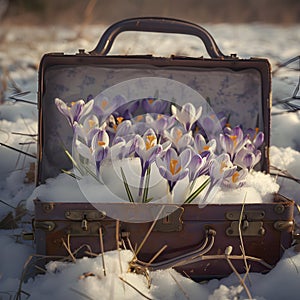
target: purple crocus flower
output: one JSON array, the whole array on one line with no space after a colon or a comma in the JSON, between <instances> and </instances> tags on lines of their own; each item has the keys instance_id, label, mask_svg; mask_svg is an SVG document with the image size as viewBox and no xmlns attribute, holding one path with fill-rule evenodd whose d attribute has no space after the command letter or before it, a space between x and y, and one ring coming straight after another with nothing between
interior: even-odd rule
<instances>
[{"instance_id":1,"label":"purple crocus flower","mask_svg":"<svg viewBox=\"0 0 300 300\"><path fill-rule=\"evenodd\" d=\"M209 174L211 178L211 184L215 184L227 178L228 177L232 176L237 169L237 167L233 165L228 154L226 153L222 153L222 154L213 159L212 160L209 169Z\"/></svg>"},{"instance_id":2,"label":"purple crocus flower","mask_svg":"<svg viewBox=\"0 0 300 300\"><path fill-rule=\"evenodd\" d=\"M151 128L146 131L142 137L138 135L135 136L135 143L136 147L135 151L137 156L140 158L141 166L141 176L139 190L139 196L143 195L142 194L143 187L145 175L147 170L155 160L158 154L163 150L163 146L157 143L157 138L154 131Z\"/></svg>"},{"instance_id":3,"label":"purple crocus flower","mask_svg":"<svg viewBox=\"0 0 300 300\"><path fill-rule=\"evenodd\" d=\"M248 170L246 169L242 169L238 171L237 170L230 176L226 177L222 182L222 186L223 185L230 188L239 188L243 186L246 182L246 178L248 174Z\"/></svg>"},{"instance_id":4,"label":"purple crocus flower","mask_svg":"<svg viewBox=\"0 0 300 300\"><path fill-rule=\"evenodd\" d=\"M255 147L256 149L260 147L263 143L264 141L264 133L260 131L258 127L254 128L256 129L249 128L246 132L246 133L249 137L249 139Z\"/></svg>"},{"instance_id":5,"label":"purple crocus flower","mask_svg":"<svg viewBox=\"0 0 300 300\"><path fill-rule=\"evenodd\" d=\"M94 111L97 116L102 120L105 119L117 109L126 103L126 98L121 95L117 95L112 99L102 94L98 94L94 99Z\"/></svg>"},{"instance_id":6,"label":"purple crocus flower","mask_svg":"<svg viewBox=\"0 0 300 300\"><path fill-rule=\"evenodd\" d=\"M163 100L153 98L149 98L147 99L143 99L142 102L142 106L145 112L148 113L162 114L166 112L168 104L168 102Z\"/></svg>"},{"instance_id":7,"label":"purple crocus flower","mask_svg":"<svg viewBox=\"0 0 300 300\"><path fill-rule=\"evenodd\" d=\"M84 100L80 100L73 102L72 101L70 106L68 106L65 102L58 98L56 98L55 101L57 108L67 119L70 125L73 127L75 122L80 122L81 119L85 116L90 113L92 109L94 104L93 100L88 101L90 102L85 103Z\"/></svg>"},{"instance_id":8,"label":"purple crocus flower","mask_svg":"<svg viewBox=\"0 0 300 300\"><path fill-rule=\"evenodd\" d=\"M127 120L128 120L132 119L137 110L138 110L140 103L138 100L136 100L125 103L123 101L125 101L125 97L124 100L120 101L120 103L124 103L125 104L120 105L119 104L117 108L113 113L113 114L115 117L119 117L120 116Z\"/></svg>"},{"instance_id":9,"label":"purple crocus flower","mask_svg":"<svg viewBox=\"0 0 300 300\"><path fill-rule=\"evenodd\" d=\"M253 169L258 162L260 161L261 157L261 151L255 148L255 146L249 142L238 152L237 152L233 163L243 168L247 168L249 171Z\"/></svg>"},{"instance_id":10,"label":"purple crocus flower","mask_svg":"<svg viewBox=\"0 0 300 300\"><path fill-rule=\"evenodd\" d=\"M199 204L199 207L202 207L211 201L209 200L212 199L213 191L217 190L219 185L228 178L232 177L237 170L237 166L233 166L233 165L228 154L226 153L222 153L222 154L211 160L209 168L210 183L207 191L202 201L203 202Z\"/></svg>"},{"instance_id":11,"label":"purple crocus flower","mask_svg":"<svg viewBox=\"0 0 300 300\"><path fill-rule=\"evenodd\" d=\"M170 132L165 131L165 133L164 134L167 139L172 142L173 147L180 153L183 150L189 146L193 147L194 145L194 139L192 135L191 131L190 131L186 133L185 132L182 128L178 127L173 127L170 131Z\"/></svg>"},{"instance_id":12,"label":"purple crocus flower","mask_svg":"<svg viewBox=\"0 0 300 300\"><path fill-rule=\"evenodd\" d=\"M192 182L196 180L199 177L203 175L207 175L209 166L210 159L210 155L203 157L202 156L198 154L194 154L192 157L188 167L189 171L189 181Z\"/></svg>"},{"instance_id":13,"label":"purple crocus flower","mask_svg":"<svg viewBox=\"0 0 300 300\"><path fill-rule=\"evenodd\" d=\"M112 145L110 146L107 157L112 161L116 159L119 160L130 157L135 151L136 145L136 141L135 139L131 139L127 141L122 137L117 136L114 140Z\"/></svg>"},{"instance_id":14,"label":"purple crocus flower","mask_svg":"<svg viewBox=\"0 0 300 300\"><path fill-rule=\"evenodd\" d=\"M184 127L187 132L190 131L195 122L200 118L202 111L202 107L200 106L197 110L192 103L186 103L180 109L174 105L171 106L171 109L172 113L176 118Z\"/></svg>"},{"instance_id":15,"label":"purple crocus flower","mask_svg":"<svg viewBox=\"0 0 300 300\"><path fill-rule=\"evenodd\" d=\"M91 143L91 151L95 161L97 174L99 174L99 170L102 162L107 156L108 152L109 140L109 136L105 130L98 130L98 131L94 136Z\"/></svg>"},{"instance_id":16,"label":"purple crocus flower","mask_svg":"<svg viewBox=\"0 0 300 300\"><path fill-rule=\"evenodd\" d=\"M155 115L146 114L144 117L145 118L145 122L148 126L154 130L157 135L162 135L165 130L167 130L172 127L175 123L175 117L166 115L159 114Z\"/></svg>"},{"instance_id":17,"label":"purple crocus flower","mask_svg":"<svg viewBox=\"0 0 300 300\"><path fill-rule=\"evenodd\" d=\"M215 139L213 139L208 142L206 142L205 138L199 133L195 135L194 142L194 146L197 153L200 154L207 152L207 151L213 153L215 152L217 144Z\"/></svg>"},{"instance_id":18,"label":"purple crocus flower","mask_svg":"<svg viewBox=\"0 0 300 300\"><path fill-rule=\"evenodd\" d=\"M198 127L201 134L211 139L212 138L216 138L220 132L224 127L226 125L226 121L227 119L224 113L221 112L221 113L202 116L200 120L198 120Z\"/></svg>"},{"instance_id":19,"label":"purple crocus flower","mask_svg":"<svg viewBox=\"0 0 300 300\"><path fill-rule=\"evenodd\" d=\"M189 172L188 166L190 162L192 154L191 149L187 148L178 155L176 151L172 148L169 148L163 156L157 157L156 162L160 173L163 178L167 179L170 193L172 192L177 182L181 180L187 176Z\"/></svg>"},{"instance_id":20,"label":"purple crocus flower","mask_svg":"<svg viewBox=\"0 0 300 300\"><path fill-rule=\"evenodd\" d=\"M76 136L76 139L78 139L85 143L88 147L90 147L93 136L95 135L99 128L99 123L98 118L94 115L90 115L84 120L83 124L78 124L80 123L74 122L73 128L74 126L74 132Z\"/></svg>"},{"instance_id":21,"label":"purple crocus flower","mask_svg":"<svg viewBox=\"0 0 300 300\"><path fill-rule=\"evenodd\" d=\"M245 145L248 139L247 135L244 136L242 129L238 126L236 126L236 127L232 129L227 127L224 129L224 134L220 134L220 144L224 151L229 154L231 160L233 161L236 153Z\"/></svg>"}]
</instances>

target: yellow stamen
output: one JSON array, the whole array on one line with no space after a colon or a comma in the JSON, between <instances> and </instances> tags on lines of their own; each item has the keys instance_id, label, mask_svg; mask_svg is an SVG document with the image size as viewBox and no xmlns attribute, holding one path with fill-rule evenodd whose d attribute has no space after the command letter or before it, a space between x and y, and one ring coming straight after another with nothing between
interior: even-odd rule
<instances>
[{"instance_id":1,"label":"yellow stamen","mask_svg":"<svg viewBox=\"0 0 300 300\"><path fill-rule=\"evenodd\" d=\"M105 100L102 100L101 104L101 108L104 109L107 107L108 103L108 101L104 99Z\"/></svg>"},{"instance_id":2,"label":"yellow stamen","mask_svg":"<svg viewBox=\"0 0 300 300\"><path fill-rule=\"evenodd\" d=\"M136 121L139 122L143 120L143 116L142 115L138 115L136 118Z\"/></svg>"},{"instance_id":3,"label":"yellow stamen","mask_svg":"<svg viewBox=\"0 0 300 300\"><path fill-rule=\"evenodd\" d=\"M255 133L253 139L255 139L259 131L259 128L257 126L255 129Z\"/></svg>"},{"instance_id":4,"label":"yellow stamen","mask_svg":"<svg viewBox=\"0 0 300 300\"><path fill-rule=\"evenodd\" d=\"M147 142L146 140L146 150L148 150L154 146L155 144L154 142L156 138L154 135L148 135L146 138Z\"/></svg>"},{"instance_id":5,"label":"yellow stamen","mask_svg":"<svg viewBox=\"0 0 300 300\"><path fill-rule=\"evenodd\" d=\"M89 127L91 128L95 126L96 122L93 120L88 120Z\"/></svg>"},{"instance_id":6,"label":"yellow stamen","mask_svg":"<svg viewBox=\"0 0 300 300\"><path fill-rule=\"evenodd\" d=\"M220 167L220 173L223 173L225 168L227 167L227 164L223 161L222 160Z\"/></svg>"},{"instance_id":7,"label":"yellow stamen","mask_svg":"<svg viewBox=\"0 0 300 300\"><path fill-rule=\"evenodd\" d=\"M106 143L103 141L98 141L98 146L104 146Z\"/></svg>"},{"instance_id":8,"label":"yellow stamen","mask_svg":"<svg viewBox=\"0 0 300 300\"><path fill-rule=\"evenodd\" d=\"M157 116L157 120L159 120L164 117L163 116L162 114L158 114Z\"/></svg>"},{"instance_id":9,"label":"yellow stamen","mask_svg":"<svg viewBox=\"0 0 300 300\"><path fill-rule=\"evenodd\" d=\"M236 146L237 142L237 136L235 135L231 135L229 136L232 141L233 141L233 145Z\"/></svg>"},{"instance_id":10,"label":"yellow stamen","mask_svg":"<svg viewBox=\"0 0 300 300\"><path fill-rule=\"evenodd\" d=\"M150 104L152 104L154 101L154 99L149 99L148 102Z\"/></svg>"},{"instance_id":11,"label":"yellow stamen","mask_svg":"<svg viewBox=\"0 0 300 300\"><path fill-rule=\"evenodd\" d=\"M117 131L118 124L117 126L117 124L113 124L112 126L115 132Z\"/></svg>"},{"instance_id":12,"label":"yellow stamen","mask_svg":"<svg viewBox=\"0 0 300 300\"><path fill-rule=\"evenodd\" d=\"M71 106L73 106L77 103L73 101L72 101L71 104Z\"/></svg>"},{"instance_id":13,"label":"yellow stamen","mask_svg":"<svg viewBox=\"0 0 300 300\"><path fill-rule=\"evenodd\" d=\"M176 167L178 163L178 160L175 159L171 159L169 168L171 173L173 174L171 175L176 175L179 171L180 173L181 167L179 167L176 171Z\"/></svg>"},{"instance_id":14,"label":"yellow stamen","mask_svg":"<svg viewBox=\"0 0 300 300\"><path fill-rule=\"evenodd\" d=\"M234 174L232 176L232 182L235 183L238 181L239 175L238 171L234 172Z\"/></svg>"},{"instance_id":15,"label":"yellow stamen","mask_svg":"<svg viewBox=\"0 0 300 300\"><path fill-rule=\"evenodd\" d=\"M226 123L225 126L229 128L231 127L230 124L231 123Z\"/></svg>"},{"instance_id":16,"label":"yellow stamen","mask_svg":"<svg viewBox=\"0 0 300 300\"><path fill-rule=\"evenodd\" d=\"M116 120L117 120L117 124L119 124L125 119L122 117L117 117Z\"/></svg>"},{"instance_id":17,"label":"yellow stamen","mask_svg":"<svg viewBox=\"0 0 300 300\"><path fill-rule=\"evenodd\" d=\"M183 134L181 130L180 129L176 129L176 134L175 141L178 142L180 138L181 138Z\"/></svg>"},{"instance_id":18,"label":"yellow stamen","mask_svg":"<svg viewBox=\"0 0 300 300\"><path fill-rule=\"evenodd\" d=\"M208 151L210 148L211 147L207 145L206 144L203 148L204 151Z\"/></svg>"}]
</instances>

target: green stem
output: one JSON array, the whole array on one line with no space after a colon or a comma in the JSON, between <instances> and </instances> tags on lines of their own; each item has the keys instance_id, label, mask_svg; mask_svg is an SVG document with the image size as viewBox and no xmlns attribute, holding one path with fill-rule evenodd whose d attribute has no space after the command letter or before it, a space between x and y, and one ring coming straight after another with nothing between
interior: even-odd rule
<instances>
[{"instance_id":1,"label":"green stem","mask_svg":"<svg viewBox=\"0 0 300 300\"><path fill-rule=\"evenodd\" d=\"M120 170L121 168L121 173L124 185L128 198L130 202L134 203L134 200L129 187L125 174L121 166Z\"/></svg>"},{"instance_id":2,"label":"green stem","mask_svg":"<svg viewBox=\"0 0 300 300\"><path fill-rule=\"evenodd\" d=\"M151 167L149 167L146 172L146 175L145 186L143 190L143 195L142 202L145 203L147 202L149 187L150 177Z\"/></svg>"},{"instance_id":3,"label":"green stem","mask_svg":"<svg viewBox=\"0 0 300 300\"><path fill-rule=\"evenodd\" d=\"M204 183L191 194L189 196L185 201L184 204L190 204L204 189L208 186L210 182L210 178L208 178Z\"/></svg>"}]
</instances>

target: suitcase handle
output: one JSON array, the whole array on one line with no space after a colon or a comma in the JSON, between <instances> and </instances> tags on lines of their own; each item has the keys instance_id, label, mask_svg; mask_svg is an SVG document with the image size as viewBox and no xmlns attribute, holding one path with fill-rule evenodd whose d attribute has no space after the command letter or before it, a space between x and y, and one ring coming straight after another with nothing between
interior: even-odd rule
<instances>
[{"instance_id":1,"label":"suitcase handle","mask_svg":"<svg viewBox=\"0 0 300 300\"><path fill-rule=\"evenodd\" d=\"M166 33L170 33L185 34L196 36L200 38L204 44L207 51L211 58L223 58L228 57L223 54L218 47L215 41L208 31L207 31L202 27L193 23L181 20L171 18L149 17L144 17L142 18L136 18L126 19L113 24L105 31L94 50L91 51L90 54L101 55L107 55L109 52L115 39L121 32L128 31L158 32Z\"/></svg>"}]
</instances>

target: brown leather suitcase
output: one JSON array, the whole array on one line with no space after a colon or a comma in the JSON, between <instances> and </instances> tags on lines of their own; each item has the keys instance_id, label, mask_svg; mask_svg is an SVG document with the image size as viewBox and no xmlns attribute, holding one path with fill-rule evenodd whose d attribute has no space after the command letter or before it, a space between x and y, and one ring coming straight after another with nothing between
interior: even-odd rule
<instances>
[{"instance_id":1,"label":"brown leather suitcase","mask_svg":"<svg viewBox=\"0 0 300 300\"><path fill-rule=\"evenodd\" d=\"M70 169L72 164L66 155L64 147L72 153L72 132L66 121L57 110L53 100L57 97L69 102L79 99L87 99L120 82L140 77L171 78L190 87L203 95L215 111L224 111L231 116L232 122L250 127L259 126L265 135L259 169L268 173L269 167L269 157L271 90L270 66L268 60L259 58L240 59L234 54L227 56L222 53L209 33L201 27L191 23L174 19L158 18L138 18L121 21L109 27L94 50L90 52L81 50L73 56L60 53L48 53L42 58L39 71L39 153L37 185L45 183L46 179L57 176L61 171ZM64 203L55 198L52 202L35 199L35 213L34 228L37 253L51 257L69 256L64 241L78 257L91 253L101 253L100 242L102 236L105 250L117 249L116 234L121 245L128 248L143 245L132 265L135 268L158 269L172 267L196 280L224 277L232 272L228 259L232 262L237 271L242 273L246 271L245 260L250 266L250 272L267 272L277 263L286 248L291 247L294 222L293 217L294 202L279 195L274 195L273 203L233 204L209 204L201 209L197 204L165 205L163 208L172 212L157 220L141 223L126 221L119 222L112 212L122 211L129 215L146 214L160 204L110 203L94 204L89 202L81 203ZM200 38L205 46L210 58L173 56L169 57L154 57L150 55L107 55L117 35L124 31L136 31L174 33L192 35ZM151 259L163 248L159 256ZM244 247L244 254L241 250L241 243ZM148 238L142 243L148 233Z\"/></svg>"}]
</instances>

